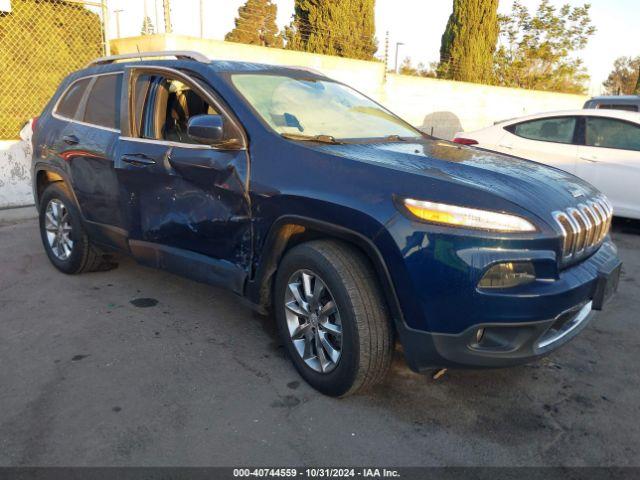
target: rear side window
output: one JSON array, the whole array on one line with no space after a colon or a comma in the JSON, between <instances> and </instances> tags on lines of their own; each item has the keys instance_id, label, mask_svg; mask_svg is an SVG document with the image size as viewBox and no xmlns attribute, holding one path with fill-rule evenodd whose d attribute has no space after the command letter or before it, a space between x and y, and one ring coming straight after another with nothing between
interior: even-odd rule
<instances>
[{"instance_id":1,"label":"rear side window","mask_svg":"<svg viewBox=\"0 0 640 480\"><path fill-rule=\"evenodd\" d=\"M549 118L538 119L508 126L506 130L520 137L533 140L569 144L573 143L576 124L576 117L553 117Z\"/></svg>"},{"instance_id":2,"label":"rear side window","mask_svg":"<svg viewBox=\"0 0 640 480\"><path fill-rule=\"evenodd\" d=\"M75 82L68 88L59 103L56 109L56 113L67 118L74 119L82 98L91 79L87 78Z\"/></svg>"},{"instance_id":3,"label":"rear side window","mask_svg":"<svg viewBox=\"0 0 640 480\"><path fill-rule=\"evenodd\" d=\"M620 149L627 150L640 151L640 126L619 120L609 118L587 117L586 120L585 142L587 146Z\"/></svg>"},{"instance_id":4,"label":"rear side window","mask_svg":"<svg viewBox=\"0 0 640 480\"><path fill-rule=\"evenodd\" d=\"M122 74L107 75L97 76L94 84L87 100L83 121L89 123L104 127L115 129L120 129L120 103L122 84Z\"/></svg>"},{"instance_id":5,"label":"rear side window","mask_svg":"<svg viewBox=\"0 0 640 480\"><path fill-rule=\"evenodd\" d=\"M596 107L599 109L614 110L619 110L637 112L639 111L639 107L637 105L629 104L600 104Z\"/></svg>"}]
</instances>

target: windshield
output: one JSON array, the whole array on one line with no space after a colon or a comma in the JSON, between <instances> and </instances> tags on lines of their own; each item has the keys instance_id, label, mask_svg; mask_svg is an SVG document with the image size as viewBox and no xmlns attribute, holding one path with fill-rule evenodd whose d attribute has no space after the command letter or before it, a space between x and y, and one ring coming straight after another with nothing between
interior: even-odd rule
<instances>
[{"instance_id":1,"label":"windshield","mask_svg":"<svg viewBox=\"0 0 640 480\"><path fill-rule=\"evenodd\" d=\"M350 88L335 82L313 79L298 79L285 76L254 74L237 74L232 76L232 81L235 86L269 126L281 135L296 135L308 137L328 136L337 139L404 137L420 137L420 132L372 101Z\"/></svg>"}]
</instances>

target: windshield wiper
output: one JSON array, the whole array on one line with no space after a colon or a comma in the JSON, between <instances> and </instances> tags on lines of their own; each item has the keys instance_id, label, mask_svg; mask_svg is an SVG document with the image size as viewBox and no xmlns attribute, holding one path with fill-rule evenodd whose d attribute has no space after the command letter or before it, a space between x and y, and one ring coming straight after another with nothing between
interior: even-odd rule
<instances>
[{"instance_id":1,"label":"windshield wiper","mask_svg":"<svg viewBox=\"0 0 640 480\"><path fill-rule=\"evenodd\" d=\"M307 141L323 143L334 144L340 144L344 143L336 140L333 136L327 135L309 135L290 133L282 133L281 137L288 139L302 141Z\"/></svg>"}]
</instances>

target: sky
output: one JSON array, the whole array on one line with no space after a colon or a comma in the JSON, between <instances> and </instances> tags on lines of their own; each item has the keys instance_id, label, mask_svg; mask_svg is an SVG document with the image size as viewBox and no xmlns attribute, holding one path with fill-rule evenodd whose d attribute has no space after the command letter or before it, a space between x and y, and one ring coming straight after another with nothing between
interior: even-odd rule
<instances>
[{"instance_id":1,"label":"sky","mask_svg":"<svg viewBox=\"0 0 640 480\"><path fill-rule=\"evenodd\" d=\"M452 9L452 0L376 0L376 34L381 51L384 46L385 33L389 31L390 45L390 65L394 64L396 42L404 43L399 48L399 62L408 56L416 64L422 61L425 65L438 60L441 36ZM593 95L602 93L602 83L611 71L614 60L620 56L640 56L640 44L638 32L640 25L640 0L591 0L591 18L598 31L590 40L586 49L578 54L584 61L591 78L589 90ZM172 22L175 33L200 36L199 5L203 3L204 37L223 40L225 34L233 28L238 9L246 0L172 0ZM139 35L146 1L148 14L155 25L162 24L162 0L109 0L111 37L116 37L116 10L122 10L119 14L120 36ZM282 27L290 22L293 11L294 0L273 0L278 6L277 24ZM556 5L568 3L575 7L584 4L586 0L551 0ZM512 0L500 0L500 12L507 13L511 8ZM533 11L541 0L520 0Z\"/></svg>"}]
</instances>

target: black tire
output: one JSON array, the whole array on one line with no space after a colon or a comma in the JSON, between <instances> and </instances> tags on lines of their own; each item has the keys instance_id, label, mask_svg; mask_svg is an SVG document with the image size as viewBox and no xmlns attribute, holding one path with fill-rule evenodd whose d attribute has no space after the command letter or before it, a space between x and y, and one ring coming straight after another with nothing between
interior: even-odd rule
<instances>
[{"instance_id":1,"label":"black tire","mask_svg":"<svg viewBox=\"0 0 640 480\"><path fill-rule=\"evenodd\" d=\"M391 363L394 344L393 329L375 272L367 258L357 249L345 243L331 240L317 240L301 244L291 249L282 260L277 271L274 292L275 315L281 340L300 375L313 387L322 393L330 396L343 397L361 391L378 383L385 377ZM337 306L342 329L340 357L331 371L325 372L316 371L306 363L294 345L287 321L285 302L289 281L300 271L311 272L319 277L328 289Z\"/></svg>"},{"instance_id":2,"label":"black tire","mask_svg":"<svg viewBox=\"0 0 640 480\"><path fill-rule=\"evenodd\" d=\"M49 185L42 194L40 203L39 220L41 238L48 257L52 264L60 271L67 274L75 274L92 271L105 270L108 264L105 260L101 251L92 244L83 226L79 210L67 186L62 182L56 182ZM55 254L47 236L45 227L47 206L53 201L61 202L66 210L71 230L68 237L74 242L70 255L65 259L60 258Z\"/></svg>"}]
</instances>

